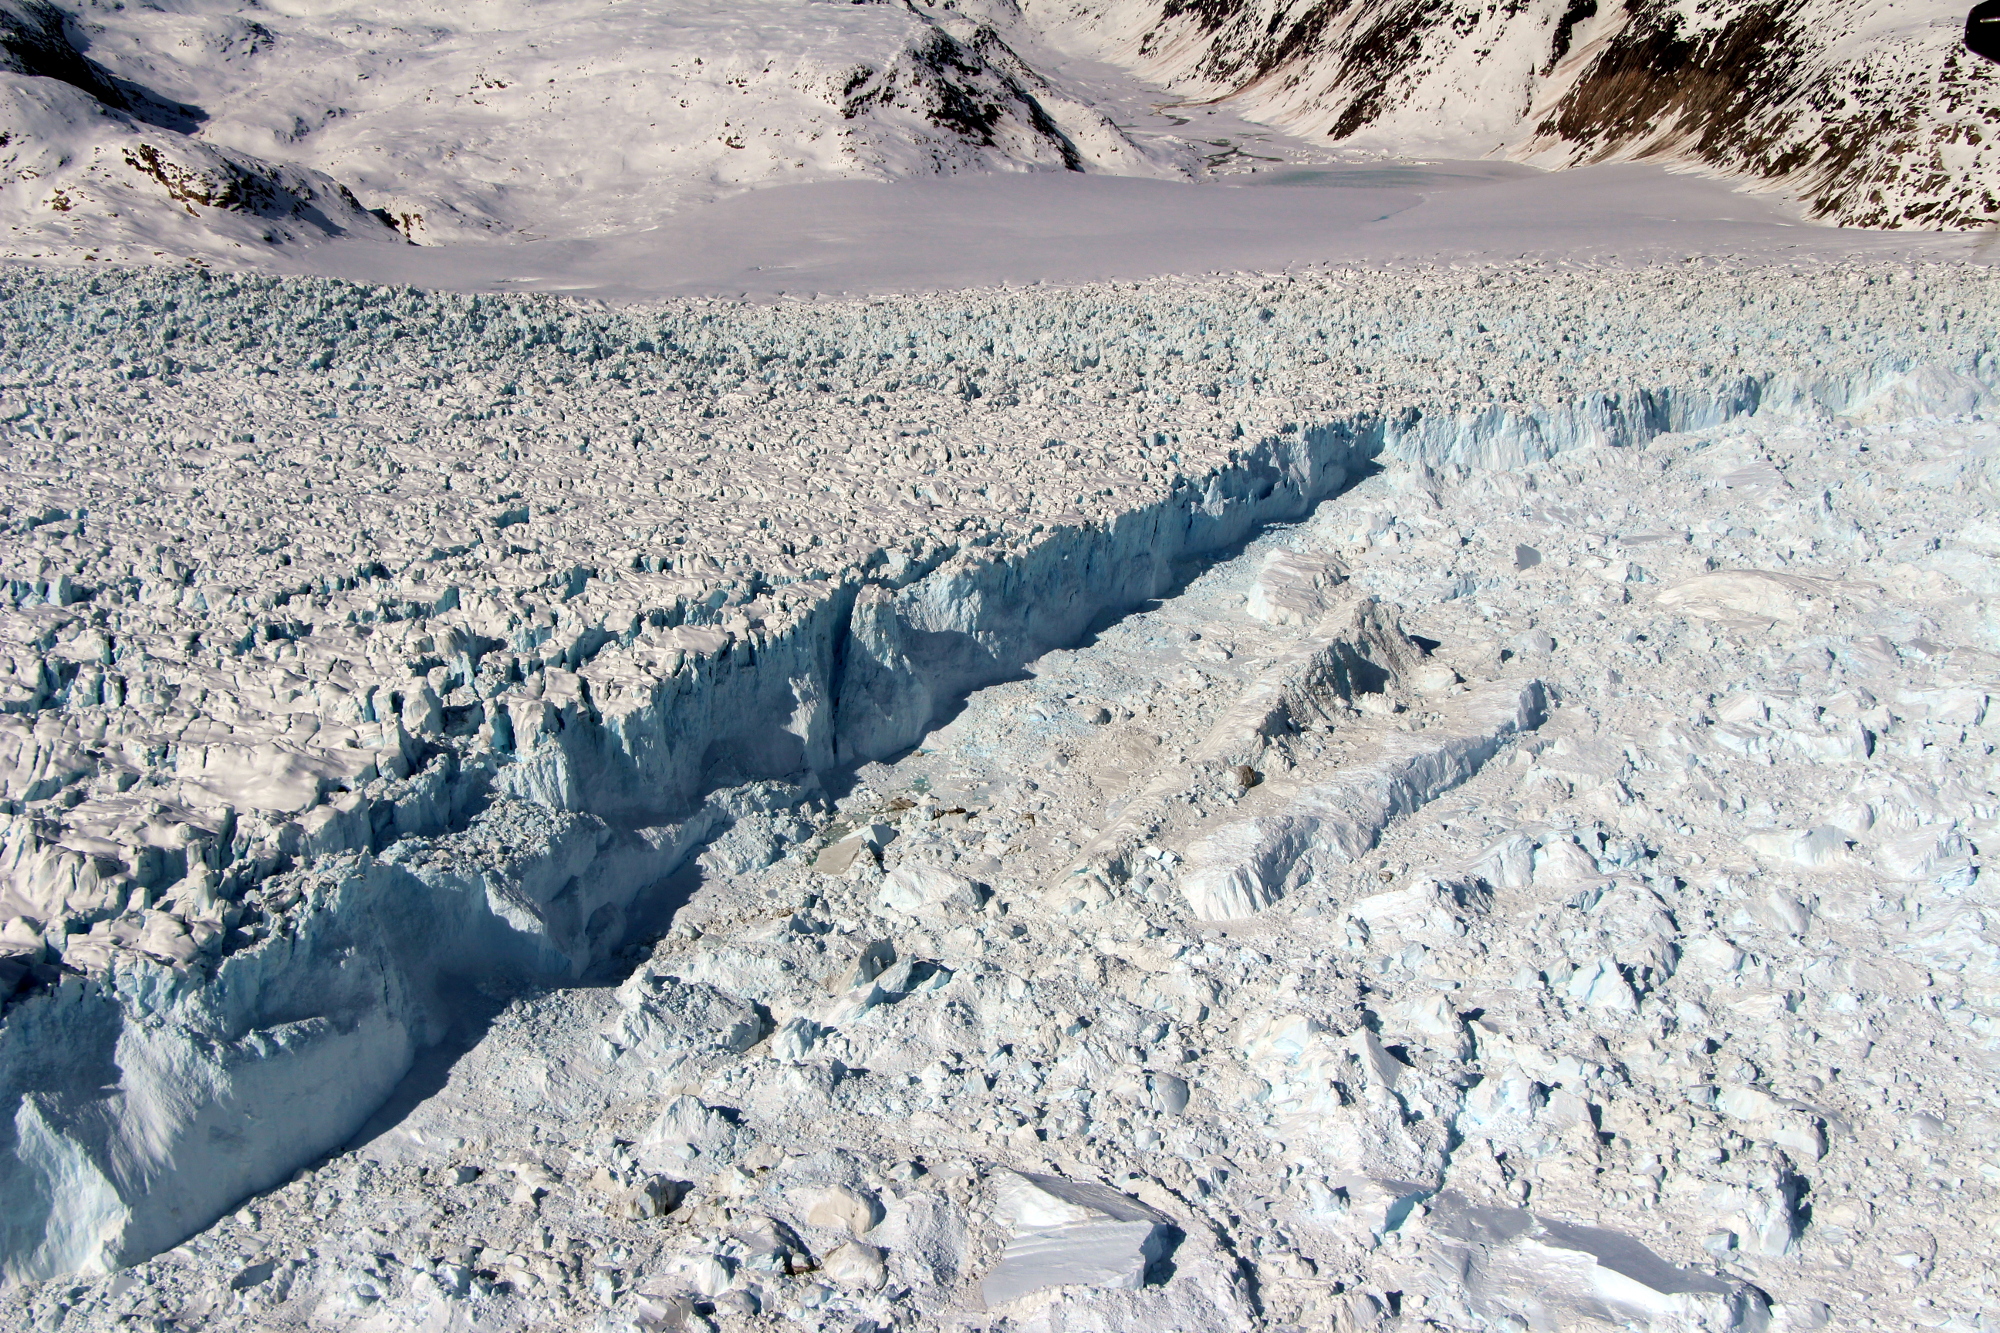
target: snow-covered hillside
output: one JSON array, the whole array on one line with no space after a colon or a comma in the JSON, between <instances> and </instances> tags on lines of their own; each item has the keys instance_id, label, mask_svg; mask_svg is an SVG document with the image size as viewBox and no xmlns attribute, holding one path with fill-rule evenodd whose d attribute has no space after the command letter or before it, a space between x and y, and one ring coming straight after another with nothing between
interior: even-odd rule
<instances>
[{"instance_id":1,"label":"snow-covered hillside","mask_svg":"<svg viewBox=\"0 0 2000 1333\"><path fill-rule=\"evenodd\" d=\"M1847 0L1702 6L1533 0L1497 8L1390 0L1298 8L1284 0L958 0L921 4L528 0L480 5L179 0L139 8L108 0L0 0L0 257L147 261L168 258L361 274L380 268L350 244L315 261L301 255L335 238L392 246L633 236L675 213L759 186L1035 171L1195 179L1325 161L1330 153L1510 158L1549 168L1640 157L1749 177L1807 201L1816 217L1866 226L1964 227L2000 218L2000 156L1988 128L2000 67L1964 51L1956 3ZM1287 131L1256 144L1237 112Z\"/></svg>"},{"instance_id":2,"label":"snow-covered hillside","mask_svg":"<svg viewBox=\"0 0 2000 1333\"><path fill-rule=\"evenodd\" d=\"M1134 145L1107 117L1028 66L996 27L952 7L803 3L605 3L262 5L250 0L191 0L142 8L91 0L61 10L38 0L0 2L0 217L9 230L0 252L19 256L94 245L102 258L146 258L156 253L210 255L344 234L432 243L466 237L582 236L640 228L675 208L750 186L843 177L883 179L974 171L1103 170L1142 175L1182 175L1186 153Z\"/></svg>"},{"instance_id":3,"label":"snow-covered hillside","mask_svg":"<svg viewBox=\"0 0 2000 1333\"><path fill-rule=\"evenodd\" d=\"M1963 49L1963 0L1722 0L1698 5L1665 0L1525 0L1503 5L1397 0L1031 0L1029 14L1079 46L1122 61L1194 101L1221 98L1303 134L1370 150L1467 157L1499 153L1550 167L1624 158L1654 158L1758 178L1806 200L1815 215L1852 226L1964 227L2000 220L2000 152L1990 128L2000 96L2000 67Z\"/></svg>"}]
</instances>

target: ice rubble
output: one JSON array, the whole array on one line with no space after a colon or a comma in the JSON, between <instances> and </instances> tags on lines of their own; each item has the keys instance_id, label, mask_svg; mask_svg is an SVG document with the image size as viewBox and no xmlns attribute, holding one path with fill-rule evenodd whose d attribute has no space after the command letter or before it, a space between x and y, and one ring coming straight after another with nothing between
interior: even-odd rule
<instances>
[{"instance_id":1,"label":"ice rubble","mask_svg":"<svg viewBox=\"0 0 2000 1333\"><path fill-rule=\"evenodd\" d=\"M625 984L524 995L408 1117L121 1277L20 1287L0 1314L85 1331L159 1318L223 1329L268 1327L1202 1329L1976 1329L1991 1297L1984 1242L1996 1213L1992 1052L1997 969L1978 850L2000 816L1990 749L1994 665L1989 507L2000 443L1991 420L1789 425L1768 417L1456 480L1401 461L1022 678L979 691L915 753L866 768L811 839L762 868L714 872ZM1203 923L1188 908L1185 852L1220 829L1273 816L1380 749L1424 739L1481 690L1535 681L1551 698L1548 718L1455 788L1388 825L1366 859L1331 861L1251 918ZM1252 615L1256 585L1302 567L1395 609L1374 647L1411 654L1371 690L1297 670L1320 627ZM1689 612L1665 593L1730 569L1845 587L1793 620ZM890 883L941 871L993 889L981 902L885 903ZM1827 827L1845 855L1810 867L1766 851L1765 834ZM1244 701L1277 699L1301 722L1246 738ZM1126 825L1138 836L1119 862L1087 854L1096 831ZM815 855L851 839L862 851L836 870Z\"/></svg>"},{"instance_id":2,"label":"ice rubble","mask_svg":"<svg viewBox=\"0 0 2000 1333\"><path fill-rule=\"evenodd\" d=\"M981 1295L988 1308L1001 1309L1049 1288L1080 1286L1117 1290L1136 1290L1144 1284L1151 1266L1164 1258L1172 1242L1172 1226L1166 1215L1103 1186L1034 1173L1002 1172L995 1181L996 1214L1009 1228L1010 1238L996 1266L981 1283Z\"/></svg>"},{"instance_id":3,"label":"ice rubble","mask_svg":"<svg viewBox=\"0 0 2000 1333\"><path fill-rule=\"evenodd\" d=\"M1185 559L1224 549L1394 459L1446 478L1744 415L1979 407L1994 369L1982 320L1992 281L1976 269L1748 270L1411 270L769 307L694 304L636 310L164 274L8 275L5 496L9 539L5 963L16 998L0 1031L0 1079L13 1110L4 1165L6 1273L14 1280L110 1268L159 1251L349 1137L478 982L577 978L624 941L650 888L699 846L711 872L744 876L817 836L814 774L890 756L922 737L953 701L1173 585ZM1383 668L1418 679L1408 641L1358 608L1357 658L1308 651L1214 722L1203 763L1237 763L1316 708L1379 699ZM1090 912L1154 858L1137 806L1070 851L1075 910ZM1507 726L1394 760L1374 829L1473 774ZM924 917L984 911L985 876L910 859L869 892L879 911ZM774 1029L794 1052L924 986L910 968L863 950L855 995ZM1336 597L1337 561L1274 561L1257 604L1259 624L1295 632ZM1305 876L1280 856L1212 914L1268 905ZM647 1139L660 1164L724 1131L697 1107ZM1959 855L1942 835L1898 854L1917 874ZM1785 479L1749 463L1724 483L1753 494ZM888 839L874 833L846 862L866 873ZM1341 674L1366 658L1379 678L1358 689ZM1516 686L1515 729L1540 707ZM1149 798L1177 809L1178 777Z\"/></svg>"}]
</instances>

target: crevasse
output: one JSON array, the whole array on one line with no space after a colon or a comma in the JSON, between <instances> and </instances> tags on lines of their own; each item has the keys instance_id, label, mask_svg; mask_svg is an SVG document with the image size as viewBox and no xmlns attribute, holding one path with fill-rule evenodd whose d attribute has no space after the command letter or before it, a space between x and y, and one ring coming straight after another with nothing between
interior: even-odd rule
<instances>
[{"instance_id":1,"label":"crevasse","mask_svg":"<svg viewBox=\"0 0 2000 1333\"><path fill-rule=\"evenodd\" d=\"M757 803L809 795L821 774L896 753L919 740L953 701L1174 586L1181 565L1230 548L1270 523L1297 518L1370 467L1505 470L1582 446L1621 447L1759 412L1787 415L1978 406L2000 373L1990 354L1943 365L1891 354L1856 372L1719 376L1700 387L1618 388L1551 408L1366 412L1293 422L1238 447L1227 464L1179 479L1165 498L1095 522L1056 525L1008 547L940 546L892 576L829 580L782 630L737 637L615 697L535 701L531 728L507 712L492 755L467 759L447 750L399 786L389 809L351 801L317 824L297 866L265 884L304 903L296 928L220 958L211 974L137 962L96 977L73 976L14 1005L0 1031L0 1264L11 1281L109 1269L163 1250L350 1137L400 1080L417 1050L443 1036L460 989L476 982L564 983L615 951L650 891L711 834ZM749 788L761 779L797 783L791 795Z\"/></svg>"}]
</instances>

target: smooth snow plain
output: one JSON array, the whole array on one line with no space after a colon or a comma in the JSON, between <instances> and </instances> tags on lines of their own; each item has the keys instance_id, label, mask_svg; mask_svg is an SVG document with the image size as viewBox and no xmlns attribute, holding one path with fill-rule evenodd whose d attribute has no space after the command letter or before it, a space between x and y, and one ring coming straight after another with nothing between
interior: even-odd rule
<instances>
[{"instance_id":1,"label":"smooth snow plain","mask_svg":"<svg viewBox=\"0 0 2000 1333\"><path fill-rule=\"evenodd\" d=\"M1004 174L943 180L843 181L768 187L689 207L639 229L574 238L418 247L342 242L262 257L265 270L467 291L549 291L619 302L681 296L745 297L895 294L1046 282L1069 283L1222 272L1272 272L1324 263L1497 262L1522 259L1593 264L1649 264L1697 257L1737 262L1986 259L1993 246L1985 234L1871 232L1812 225L1783 200L1651 164L1620 164L1546 172L1497 161L1333 159L1281 136L1269 135L1258 159L1197 183L1074 173Z\"/></svg>"},{"instance_id":2,"label":"smooth snow plain","mask_svg":"<svg viewBox=\"0 0 2000 1333\"><path fill-rule=\"evenodd\" d=\"M1621 1320L1661 1327L1977 1326L1990 1221L1992 968L1977 847L1996 817L1989 752L1993 276L1969 265L1512 262L802 302L606 306L184 272L5 273L6 805L0 1223L12 1318L27 1327L412 1327L1560 1327Z\"/></svg>"}]
</instances>

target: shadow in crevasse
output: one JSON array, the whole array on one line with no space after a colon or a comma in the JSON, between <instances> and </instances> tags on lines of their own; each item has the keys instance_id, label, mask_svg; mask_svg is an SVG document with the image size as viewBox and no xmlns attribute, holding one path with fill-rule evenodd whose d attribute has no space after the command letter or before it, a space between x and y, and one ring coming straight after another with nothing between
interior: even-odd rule
<instances>
[{"instance_id":1,"label":"shadow in crevasse","mask_svg":"<svg viewBox=\"0 0 2000 1333\"><path fill-rule=\"evenodd\" d=\"M1298 516L1255 524L1237 538L1225 544L1194 553L1172 563L1167 584L1151 598L1134 606L1108 609L1091 621L1073 648L1094 647L1103 632L1139 613L1151 612L1184 595L1193 583L1214 569L1240 557L1253 544L1283 530L1309 523L1319 506L1350 491L1355 486L1385 470L1379 462L1371 460L1358 463L1346 481L1331 492L1315 500Z\"/></svg>"},{"instance_id":2,"label":"shadow in crevasse","mask_svg":"<svg viewBox=\"0 0 2000 1333\"><path fill-rule=\"evenodd\" d=\"M61 82L85 92L110 109L121 111L141 122L184 134L193 132L209 118L202 109L164 97L105 69L87 57L88 39L71 17L44 0L0 0L0 69Z\"/></svg>"},{"instance_id":3,"label":"shadow in crevasse","mask_svg":"<svg viewBox=\"0 0 2000 1333\"><path fill-rule=\"evenodd\" d=\"M1176 559L1165 571L1165 578L1145 596L1103 608L1064 641L1040 643L1033 657L1007 659L1003 654L989 654L979 669L954 671L964 686L934 701L922 737L892 752L846 757L836 766L817 775L823 791L836 800L851 794L857 784L859 770L872 764L893 765L924 746L925 739L960 716L978 691L1035 676L1034 663L1047 653L1091 648L1108 630L1140 614L1156 611L1186 593L1191 584L1217 567L1240 557L1253 543L1279 530L1307 522L1320 505L1383 470L1380 464L1368 460L1357 465L1342 485L1308 504L1294 516L1253 523L1236 538ZM833 692L838 699L842 693L837 669ZM963 638L957 634L938 634L939 639ZM953 655L948 651L937 655L945 659Z\"/></svg>"},{"instance_id":4,"label":"shadow in crevasse","mask_svg":"<svg viewBox=\"0 0 2000 1333\"><path fill-rule=\"evenodd\" d=\"M649 888L635 896L620 945L596 961L574 981L461 976L439 977L432 994L431 1009L446 1021L446 1033L440 1040L420 1050L388 1098L338 1151L362 1151L374 1145L387 1150L384 1142L411 1114L444 1089L456 1064L479 1045L504 1010L516 1000L538 994L617 987L644 963L677 914L701 888L706 872L698 861L701 848L695 846L675 868Z\"/></svg>"},{"instance_id":5,"label":"shadow in crevasse","mask_svg":"<svg viewBox=\"0 0 2000 1333\"><path fill-rule=\"evenodd\" d=\"M393 1131L417 1107L443 1089L456 1062L478 1045L513 995L497 988L468 983L447 984L453 995L455 1011L444 1039L417 1052L410 1067L387 1099L348 1141L347 1149L361 1149Z\"/></svg>"},{"instance_id":6,"label":"shadow in crevasse","mask_svg":"<svg viewBox=\"0 0 2000 1333\"><path fill-rule=\"evenodd\" d=\"M1155 1243L1156 1249L1142 1276L1144 1284L1150 1286L1162 1286L1170 1282L1178 1271L1173 1258L1186 1235L1179 1226L1168 1224L1161 1227L1159 1236Z\"/></svg>"}]
</instances>

